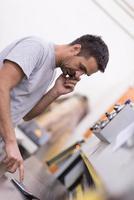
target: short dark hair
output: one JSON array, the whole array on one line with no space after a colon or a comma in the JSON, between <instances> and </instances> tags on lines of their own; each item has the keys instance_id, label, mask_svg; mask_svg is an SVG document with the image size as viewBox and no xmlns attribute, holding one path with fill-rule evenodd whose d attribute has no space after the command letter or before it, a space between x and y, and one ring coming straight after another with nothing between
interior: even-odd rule
<instances>
[{"instance_id":1,"label":"short dark hair","mask_svg":"<svg viewBox=\"0 0 134 200\"><path fill-rule=\"evenodd\" d=\"M96 60L98 65L98 69L102 72L104 72L108 62L109 58L109 51L107 46L103 40L102 40L100 36L90 35L86 34L88 35L84 35L70 43L70 45L79 44L81 44L81 50L79 54L77 55L82 56L83 56L87 58L91 56L93 56Z\"/></svg>"}]
</instances>

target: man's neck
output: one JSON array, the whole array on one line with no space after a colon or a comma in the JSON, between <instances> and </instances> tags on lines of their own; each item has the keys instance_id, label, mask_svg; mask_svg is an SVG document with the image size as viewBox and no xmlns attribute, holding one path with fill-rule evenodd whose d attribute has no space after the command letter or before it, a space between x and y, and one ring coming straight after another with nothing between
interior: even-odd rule
<instances>
[{"instance_id":1,"label":"man's neck","mask_svg":"<svg viewBox=\"0 0 134 200\"><path fill-rule=\"evenodd\" d=\"M56 63L56 67L60 67L62 64L62 63L64 56L64 51L67 46L68 45L55 45L55 53Z\"/></svg>"}]
</instances>

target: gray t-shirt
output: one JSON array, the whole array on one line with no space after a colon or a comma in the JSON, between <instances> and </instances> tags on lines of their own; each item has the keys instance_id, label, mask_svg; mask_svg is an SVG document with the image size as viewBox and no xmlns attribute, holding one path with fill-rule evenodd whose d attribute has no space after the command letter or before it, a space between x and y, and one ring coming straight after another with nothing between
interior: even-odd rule
<instances>
[{"instance_id":1,"label":"gray t-shirt","mask_svg":"<svg viewBox=\"0 0 134 200\"><path fill-rule=\"evenodd\" d=\"M14 62L18 64L19 66L23 71L25 75L25 76L21 82L12 90L10 95L11 97L11 114L13 125L16 126L21 120L36 104L46 92L48 88L54 79L55 75L55 59L54 44L45 42L40 39L36 37L27 37L19 40L11 44L0 53L0 67L4 66L3 65L4 60L9 60Z\"/></svg>"}]
</instances>

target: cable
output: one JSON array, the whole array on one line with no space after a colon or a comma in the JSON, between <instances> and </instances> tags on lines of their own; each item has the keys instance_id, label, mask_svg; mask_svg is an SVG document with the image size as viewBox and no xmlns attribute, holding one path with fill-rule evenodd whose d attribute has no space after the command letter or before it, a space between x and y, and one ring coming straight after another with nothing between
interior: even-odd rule
<instances>
[{"instance_id":1,"label":"cable","mask_svg":"<svg viewBox=\"0 0 134 200\"><path fill-rule=\"evenodd\" d=\"M134 40L134 35L129 32L122 24L118 21L107 11L95 0L92 0L92 2L102 10L110 19L124 31L130 38Z\"/></svg>"}]
</instances>

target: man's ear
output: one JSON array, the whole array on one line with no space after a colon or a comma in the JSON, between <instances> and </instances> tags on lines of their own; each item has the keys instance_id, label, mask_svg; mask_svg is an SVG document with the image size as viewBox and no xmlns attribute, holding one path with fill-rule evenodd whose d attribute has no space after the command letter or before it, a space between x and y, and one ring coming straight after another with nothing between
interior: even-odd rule
<instances>
[{"instance_id":1,"label":"man's ear","mask_svg":"<svg viewBox=\"0 0 134 200\"><path fill-rule=\"evenodd\" d=\"M74 44L73 47L73 52L75 56L79 54L81 50L81 44Z\"/></svg>"}]
</instances>

